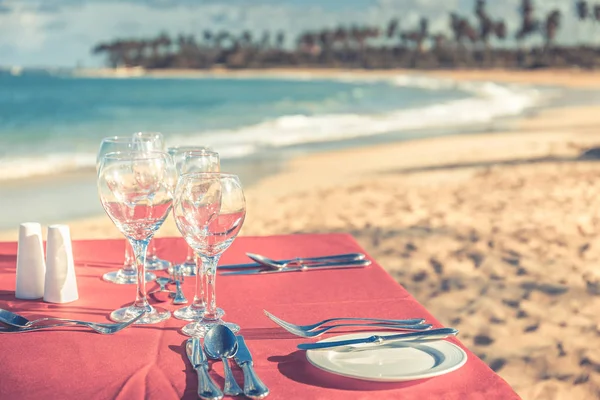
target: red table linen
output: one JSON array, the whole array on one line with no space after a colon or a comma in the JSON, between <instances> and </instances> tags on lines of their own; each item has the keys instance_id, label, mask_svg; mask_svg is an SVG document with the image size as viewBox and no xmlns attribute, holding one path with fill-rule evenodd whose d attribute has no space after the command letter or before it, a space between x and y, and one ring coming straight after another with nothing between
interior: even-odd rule
<instances>
[{"instance_id":1,"label":"red table linen","mask_svg":"<svg viewBox=\"0 0 600 400\"><path fill-rule=\"evenodd\" d=\"M293 323L304 324L335 316L364 316L395 319L423 317L437 327L442 326L417 301L375 262L368 268L249 276L218 276L217 281L217 304L226 311L226 320L238 323L254 358L256 371L271 391L271 399L519 399L511 387L467 349L468 361L462 368L440 377L405 383L375 383L341 377L319 370L307 361L304 352L296 349L296 344L317 340L299 338L286 332L263 315L263 308ZM187 359L183 345L187 338L178 331L186 322L172 318L158 325L130 327L114 335L102 335L83 329L41 331L19 334L0 334L0 399L196 399L197 378ZM135 286L110 284L101 280L101 275L122 265L125 240L74 241L73 245L80 300L66 304L51 304L38 300L19 300L14 297L17 243L0 243L0 308L18 312L29 318L52 316L107 322L109 313L114 309L130 304L135 298ZM222 257L220 264L250 262L243 253L254 252L276 258L288 258L363 251L349 234L318 234L263 237L239 237ZM156 239L159 256L178 263L185 258L186 246L181 238ZM222 388L222 363L213 363L212 376ZM193 298L194 278L188 278L183 287L189 300ZM234 373L241 386L243 382L241 371L234 366ZM160 304L173 312L178 307L168 303ZM319 338L344 334L336 331Z\"/></svg>"}]
</instances>

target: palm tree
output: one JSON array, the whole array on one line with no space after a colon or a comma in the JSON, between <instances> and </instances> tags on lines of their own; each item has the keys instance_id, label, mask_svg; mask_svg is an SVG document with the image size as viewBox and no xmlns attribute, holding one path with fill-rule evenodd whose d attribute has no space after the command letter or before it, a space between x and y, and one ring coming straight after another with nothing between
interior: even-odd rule
<instances>
[{"instance_id":1,"label":"palm tree","mask_svg":"<svg viewBox=\"0 0 600 400\"><path fill-rule=\"evenodd\" d=\"M252 35L250 31L246 30L242 33L240 40L240 44L243 46L245 46L249 47L252 43Z\"/></svg>"},{"instance_id":2,"label":"palm tree","mask_svg":"<svg viewBox=\"0 0 600 400\"><path fill-rule=\"evenodd\" d=\"M576 9L578 17L582 21L588 18L589 13L589 9L588 4L586 0L580 0L576 2Z\"/></svg>"},{"instance_id":3,"label":"palm tree","mask_svg":"<svg viewBox=\"0 0 600 400\"><path fill-rule=\"evenodd\" d=\"M548 15L546 19L544 34L546 42L546 49L549 49L552 45L555 39L557 31L560 26L561 14L559 10L552 10Z\"/></svg>"},{"instance_id":4,"label":"palm tree","mask_svg":"<svg viewBox=\"0 0 600 400\"><path fill-rule=\"evenodd\" d=\"M265 50L269 49L270 45L270 37L271 39L270 32L268 31L264 31L259 43L259 47L260 49Z\"/></svg>"},{"instance_id":5,"label":"palm tree","mask_svg":"<svg viewBox=\"0 0 600 400\"><path fill-rule=\"evenodd\" d=\"M425 41L429 35L429 23L427 18L421 18L419 24L419 29L414 31L408 31L401 33L401 39L407 43L414 42L416 50L420 53L424 52L423 51L423 45Z\"/></svg>"},{"instance_id":6,"label":"palm tree","mask_svg":"<svg viewBox=\"0 0 600 400\"><path fill-rule=\"evenodd\" d=\"M392 40L395 39L399 29L399 20L396 18L392 18L389 22L385 32L385 35L388 40Z\"/></svg>"},{"instance_id":7,"label":"palm tree","mask_svg":"<svg viewBox=\"0 0 600 400\"><path fill-rule=\"evenodd\" d=\"M499 20L495 25L494 28L494 32L497 38L502 40L506 39L507 35L507 30L505 22L503 20Z\"/></svg>"},{"instance_id":8,"label":"palm tree","mask_svg":"<svg viewBox=\"0 0 600 400\"><path fill-rule=\"evenodd\" d=\"M489 63L490 59L490 49L489 40L494 32L494 24L492 20L488 14L486 10L486 0L477 0L475 7L475 13L477 18L479 22L479 37L483 45L484 49L484 56L482 61L485 63Z\"/></svg>"},{"instance_id":9,"label":"palm tree","mask_svg":"<svg viewBox=\"0 0 600 400\"><path fill-rule=\"evenodd\" d=\"M487 13L486 8L486 0L476 0L475 13L479 21L480 28L479 31L479 35L481 40L484 44L487 49L489 46L489 39L494 30L494 24L492 20Z\"/></svg>"},{"instance_id":10,"label":"palm tree","mask_svg":"<svg viewBox=\"0 0 600 400\"><path fill-rule=\"evenodd\" d=\"M536 20L533 15L534 9L532 2L532 0L522 0L522 4L520 10L522 18L521 28L516 35L517 40L521 42L531 35L539 29L539 21Z\"/></svg>"},{"instance_id":11,"label":"palm tree","mask_svg":"<svg viewBox=\"0 0 600 400\"><path fill-rule=\"evenodd\" d=\"M277 49L282 50L283 47L285 43L285 34L283 31L279 31L276 36L276 45Z\"/></svg>"}]
</instances>

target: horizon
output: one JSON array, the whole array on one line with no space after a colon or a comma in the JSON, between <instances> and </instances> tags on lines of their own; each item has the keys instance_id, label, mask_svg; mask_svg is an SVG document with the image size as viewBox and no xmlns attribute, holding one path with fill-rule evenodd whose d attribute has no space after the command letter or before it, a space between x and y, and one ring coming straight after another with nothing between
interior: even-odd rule
<instances>
[{"instance_id":1,"label":"horizon","mask_svg":"<svg viewBox=\"0 0 600 400\"><path fill-rule=\"evenodd\" d=\"M286 47L290 47L300 32L313 29L332 28L336 26L366 25L384 27L394 17L399 18L401 30L415 29L421 16L430 18L431 32L448 33L448 12L455 11L473 21L474 0L449 0L442 3L435 0L330 0L321 4L316 0L299 1L295 0L262 0L251 2L247 0L234 0L225 4L212 0L199 3L188 0L129 0L125 1L75 0L0 0L0 65L30 68L94 68L104 66L104 58L92 54L91 50L96 44L120 38L140 39L157 35L163 31L173 36L180 33L199 36L204 30L227 30L235 34L245 30L255 33L283 30L286 34ZM597 42L588 38L597 37L599 25L591 21L582 24L575 16L574 1L568 4L560 0L546 0L535 4L538 18L555 8L561 10L563 16L557 39L558 44L590 43ZM515 46L514 34L519 22L518 6L521 0L507 0L501 5L490 1L487 8L493 18L505 20L510 34L505 46ZM542 40L534 37L529 43L538 43Z\"/></svg>"}]
</instances>

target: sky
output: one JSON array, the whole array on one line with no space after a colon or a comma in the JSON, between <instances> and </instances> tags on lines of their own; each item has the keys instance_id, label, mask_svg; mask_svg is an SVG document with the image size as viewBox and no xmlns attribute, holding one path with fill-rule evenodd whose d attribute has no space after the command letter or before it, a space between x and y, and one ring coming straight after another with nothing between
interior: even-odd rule
<instances>
[{"instance_id":1,"label":"sky","mask_svg":"<svg viewBox=\"0 0 600 400\"><path fill-rule=\"evenodd\" d=\"M247 29L259 35L266 30L274 31L283 30L287 33L287 44L291 45L298 33L307 29L333 28L339 25L368 24L384 28L392 15L400 20L401 29L415 29L421 15L430 18L430 31L448 32L448 12L456 11L476 22L472 12L475 0L98 0L0 0L0 65L7 66L42 67L73 67L77 65L88 67L100 66L105 60L90 53L95 44L119 38L138 38L151 37L163 30L174 36L180 33L199 35L205 30L238 32ZM564 14L558 40L564 43L600 39L600 25L591 22L577 23L574 13L574 0L536 0L536 6L539 17L558 7ZM488 11L495 16L505 18L511 34L517 29L519 0L489 0Z\"/></svg>"}]
</instances>

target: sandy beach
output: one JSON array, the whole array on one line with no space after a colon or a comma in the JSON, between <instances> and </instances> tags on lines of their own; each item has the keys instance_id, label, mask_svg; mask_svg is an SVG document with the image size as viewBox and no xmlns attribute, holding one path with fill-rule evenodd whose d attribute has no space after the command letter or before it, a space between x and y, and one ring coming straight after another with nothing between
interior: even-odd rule
<instances>
[{"instance_id":1,"label":"sandy beach","mask_svg":"<svg viewBox=\"0 0 600 400\"><path fill-rule=\"evenodd\" d=\"M207 70L164 69L154 70L145 70L138 68L128 69L82 69L75 72L79 76L106 77L132 77L147 76L161 78L181 78L232 77L291 77L295 78L310 77L321 77L362 76L371 78L404 75L411 75L428 76L463 81L489 81L519 84L561 86L575 88L600 88L600 76L598 72L576 68L556 70L507 70L499 69L477 70L404 70L394 69L386 70L336 69L315 69L307 68L297 69L283 68L249 69L234 70L219 68Z\"/></svg>"},{"instance_id":2,"label":"sandy beach","mask_svg":"<svg viewBox=\"0 0 600 400\"><path fill-rule=\"evenodd\" d=\"M520 120L512 131L447 136L313 154L292 159L280 173L267 177L246 190L248 216L242 234L261 235L307 232L351 232L370 254L444 324L460 329L460 339L514 387L524 399L591 399L600 397L600 320L596 311L600 305L600 182L600 151L588 151L600 145L600 107L589 106L547 110ZM424 73L454 79L571 86L581 88L600 88L600 73L573 71L515 72L495 71L473 71ZM73 239L122 237L106 215L89 219L69 222ZM170 218L158 236L180 236ZM0 240L17 240L15 230L0 232ZM309 73L339 74L345 71L305 71ZM399 71L387 71L374 74L393 74ZM257 72L235 72L243 75ZM169 70L157 74L170 75Z\"/></svg>"}]
</instances>

